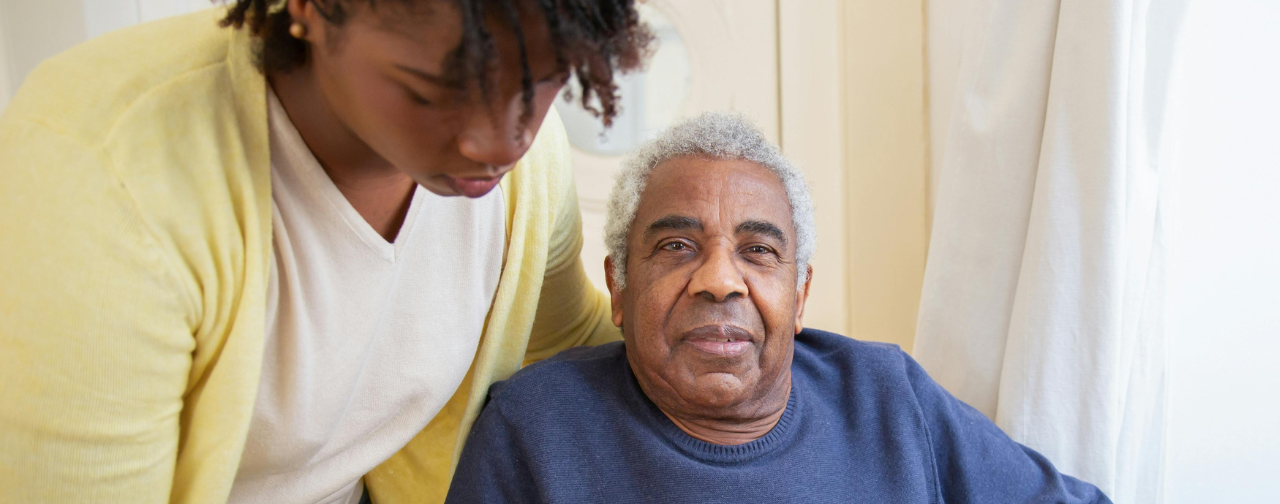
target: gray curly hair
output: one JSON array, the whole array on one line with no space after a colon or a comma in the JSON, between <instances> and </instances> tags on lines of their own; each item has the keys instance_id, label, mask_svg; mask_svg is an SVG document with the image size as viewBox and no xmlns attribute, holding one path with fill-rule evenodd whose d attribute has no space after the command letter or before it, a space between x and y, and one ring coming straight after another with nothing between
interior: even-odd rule
<instances>
[{"instance_id":1,"label":"gray curly hair","mask_svg":"<svg viewBox=\"0 0 1280 504\"><path fill-rule=\"evenodd\" d=\"M704 157L722 160L747 160L768 169L781 180L791 207L793 224L796 231L796 260L798 284L803 284L807 279L809 263L816 249L816 235L811 196L802 174L745 118L737 114L710 112L675 125L641 146L626 162L618 174L608 202L605 230L605 244L613 261L613 280L619 290L626 286L627 238L650 174L656 166L670 159L687 156Z\"/></svg>"}]
</instances>

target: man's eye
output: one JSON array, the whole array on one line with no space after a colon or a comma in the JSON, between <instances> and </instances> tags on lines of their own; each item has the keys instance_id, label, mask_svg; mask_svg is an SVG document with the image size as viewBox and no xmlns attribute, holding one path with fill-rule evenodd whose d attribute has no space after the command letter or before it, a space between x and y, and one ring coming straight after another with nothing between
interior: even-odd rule
<instances>
[{"instance_id":1,"label":"man's eye","mask_svg":"<svg viewBox=\"0 0 1280 504\"><path fill-rule=\"evenodd\" d=\"M687 245L681 242L671 242L666 244L662 245L662 249L670 251L682 251L687 249L689 247Z\"/></svg>"},{"instance_id":2,"label":"man's eye","mask_svg":"<svg viewBox=\"0 0 1280 504\"><path fill-rule=\"evenodd\" d=\"M766 254L773 252L769 248L762 245L754 245L746 248L746 253L759 254Z\"/></svg>"}]
</instances>

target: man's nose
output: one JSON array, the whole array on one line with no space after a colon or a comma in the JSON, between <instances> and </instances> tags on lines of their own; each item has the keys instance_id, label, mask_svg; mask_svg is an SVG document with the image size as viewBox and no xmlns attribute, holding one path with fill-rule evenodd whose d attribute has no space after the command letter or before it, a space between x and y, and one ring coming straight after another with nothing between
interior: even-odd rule
<instances>
[{"instance_id":1,"label":"man's nose","mask_svg":"<svg viewBox=\"0 0 1280 504\"><path fill-rule=\"evenodd\" d=\"M733 252L723 247L712 247L706 252L707 258L694 272L688 288L688 295L704 297L713 302L722 302L738 297L746 297L749 292L743 277L733 259Z\"/></svg>"},{"instance_id":2,"label":"man's nose","mask_svg":"<svg viewBox=\"0 0 1280 504\"><path fill-rule=\"evenodd\" d=\"M524 104L517 97L503 112L476 110L458 139L458 147L461 154L471 160L481 164L493 166L508 166L519 160L531 146L535 134L533 120L521 120Z\"/></svg>"}]
</instances>

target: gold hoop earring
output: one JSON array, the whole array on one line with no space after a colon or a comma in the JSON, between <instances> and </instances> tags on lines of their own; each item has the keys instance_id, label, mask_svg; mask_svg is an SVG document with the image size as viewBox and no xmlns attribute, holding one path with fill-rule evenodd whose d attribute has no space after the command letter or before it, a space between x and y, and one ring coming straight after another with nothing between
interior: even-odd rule
<instances>
[{"instance_id":1,"label":"gold hoop earring","mask_svg":"<svg viewBox=\"0 0 1280 504\"><path fill-rule=\"evenodd\" d=\"M307 26L299 22L293 22L289 28L289 32L291 36L297 39L304 39L306 36L308 31Z\"/></svg>"}]
</instances>

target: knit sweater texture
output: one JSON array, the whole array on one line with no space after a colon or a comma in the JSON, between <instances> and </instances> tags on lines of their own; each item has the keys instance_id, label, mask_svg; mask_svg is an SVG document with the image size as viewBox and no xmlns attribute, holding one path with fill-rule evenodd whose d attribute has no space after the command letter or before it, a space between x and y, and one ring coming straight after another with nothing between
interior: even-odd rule
<instances>
[{"instance_id":1,"label":"knit sweater texture","mask_svg":"<svg viewBox=\"0 0 1280 504\"><path fill-rule=\"evenodd\" d=\"M1051 503L1110 503L1096 487L1058 472L1044 456L1011 440L991 421L941 388L906 354L893 345L863 342L808 328L796 336L790 399L778 424L763 437L743 445L716 445L698 440L681 431L643 394L627 361L623 342L569 350L492 386L490 400L470 434L446 503L738 503L742 502Z\"/></svg>"}]
</instances>

